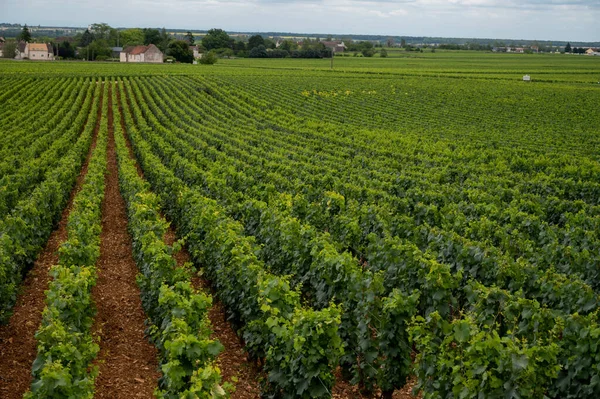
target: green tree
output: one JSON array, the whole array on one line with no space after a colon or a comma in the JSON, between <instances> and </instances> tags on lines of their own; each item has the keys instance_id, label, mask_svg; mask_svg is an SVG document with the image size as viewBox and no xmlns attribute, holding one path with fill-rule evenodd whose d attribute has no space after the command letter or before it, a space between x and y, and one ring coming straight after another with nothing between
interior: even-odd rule
<instances>
[{"instance_id":1,"label":"green tree","mask_svg":"<svg viewBox=\"0 0 600 399\"><path fill-rule=\"evenodd\" d=\"M401 47L404 48L406 47L406 41L403 37L401 40Z\"/></svg>"},{"instance_id":2,"label":"green tree","mask_svg":"<svg viewBox=\"0 0 600 399\"><path fill-rule=\"evenodd\" d=\"M193 63L193 51L189 47L188 41L183 40L176 40L169 43L167 54L175 58L178 62L185 63Z\"/></svg>"},{"instance_id":3,"label":"green tree","mask_svg":"<svg viewBox=\"0 0 600 399\"><path fill-rule=\"evenodd\" d=\"M127 29L120 32L120 43L123 47L130 46L141 45L145 43L145 38L144 31L139 28L133 28L131 29Z\"/></svg>"},{"instance_id":4,"label":"green tree","mask_svg":"<svg viewBox=\"0 0 600 399\"><path fill-rule=\"evenodd\" d=\"M246 51L247 48L246 43L240 40L237 40L234 45L234 50L236 54L240 52Z\"/></svg>"},{"instance_id":5,"label":"green tree","mask_svg":"<svg viewBox=\"0 0 600 399\"><path fill-rule=\"evenodd\" d=\"M94 38L97 39L104 39L109 40L110 38L110 33L112 29L108 24L104 23L95 23L91 25L91 32L93 32Z\"/></svg>"},{"instance_id":6,"label":"green tree","mask_svg":"<svg viewBox=\"0 0 600 399\"><path fill-rule=\"evenodd\" d=\"M86 47L90 45L93 41L94 39L94 35L88 30L90 29L86 29L82 36L80 41L79 44L80 47Z\"/></svg>"},{"instance_id":7,"label":"green tree","mask_svg":"<svg viewBox=\"0 0 600 399\"><path fill-rule=\"evenodd\" d=\"M17 44L15 40L10 40L5 43L4 44L2 57L11 59L15 57L16 55Z\"/></svg>"},{"instance_id":8,"label":"green tree","mask_svg":"<svg viewBox=\"0 0 600 399\"><path fill-rule=\"evenodd\" d=\"M162 40L161 33L158 29L150 28L144 28L143 31L143 44L147 45L152 44L158 45L161 41Z\"/></svg>"},{"instance_id":9,"label":"green tree","mask_svg":"<svg viewBox=\"0 0 600 399\"><path fill-rule=\"evenodd\" d=\"M220 29L212 29L202 38L202 45L208 50L216 49L221 48L231 48L231 40L228 34L224 30Z\"/></svg>"},{"instance_id":10,"label":"green tree","mask_svg":"<svg viewBox=\"0 0 600 399\"><path fill-rule=\"evenodd\" d=\"M275 49L276 47L276 42L273 40L269 38L266 38L264 41L264 46L268 49Z\"/></svg>"},{"instance_id":11,"label":"green tree","mask_svg":"<svg viewBox=\"0 0 600 399\"><path fill-rule=\"evenodd\" d=\"M565 47L565 52L569 53L573 50L572 49L569 41Z\"/></svg>"},{"instance_id":12,"label":"green tree","mask_svg":"<svg viewBox=\"0 0 600 399\"><path fill-rule=\"evenodd\" d=\"M293 50L296 50L298 47L297 43L291 40L284 40L280 45L279 49L284 50L290 52Z\"/></svg>"},{"instance_id":13,"label":"green tree","mask_svg":"<svg viewBox=\"0 0 600 399\"><path fill-rule=\"evenodd\" d=\"M215 51L210 51L206 53L199 59L200 64L207 65L211 65L215 64L218 60L218 57Z\"/></svg>"},{"instance_id":14,"label":"green tree","mask_svg":"<svg viewBox=\"0 0 600 399\"><path fill-rule=\"evenodd\" d=\"M388 53L386 49L384 48L383 47L380 51L380 56L381 58L385 58L388 57Z\"/></svg>"},{"instance_id":15,"label":"green tree","mask_svg":"<svg viewBox=\"0 0 600 399\"><path fill-rule=\"evenodd\" d=\"M249 38L248 42L247 49L251 51L253 49L261 45L264 46L265 42L264 38L260 35L254 35Z\"/></svg>"},{"instance_id":16,"label":"green tree","mask_svg":"<svg viewBox=\"0 0 600 399\"><path fill-rule=\"evenodd\" d=\"M26 24L25 24L19 36L18 35L18 39L26 42L30 42L32 38L31 34Z\"/></svg>"},{"instance_id":17,"label":"green tree","mask_svg":"<svg viewBox=\"0 0 600 399\"><path fill-rule=\"evenodd\" d=\"M188 44L192 46L195 44L195 40L193 35L191 31L187 31L186 35L185 36L186 40L190 43Z\"/></svg>"},{"instance_id":18,"label":"green tree","mask_svg":"<svg viewBox=\"0 0 600 399\"><path fill-rule=\"evenodd\" d=\"M64 41L58 45L58 55L64 59L69 58L75 58L75 49L71 44L70 42L66 41Z\"/></svg>"},{"instance_id":19,"label":"green tree","mask_svg":"<svg viewBox=\"0 0 600 399\"><path fill-rule=\"evenodd\" d=\"M268 54L265 46L263 45L259 45L251 50L249 54L250 59L251 58L268 58Z\"/></svg>"},{"instance_id":20,"label":"green tree","mask_svg":"<svg viewBox=\"0 0 600 399\"><path fill-rule=\"evenodd\" d=\"M89 46L89 53L90 59L94 60L101 56L100 59L107 58L111 57L112 51L107 40L105 39L97 39L92 42Z\"/></svg>"}]
</instances>

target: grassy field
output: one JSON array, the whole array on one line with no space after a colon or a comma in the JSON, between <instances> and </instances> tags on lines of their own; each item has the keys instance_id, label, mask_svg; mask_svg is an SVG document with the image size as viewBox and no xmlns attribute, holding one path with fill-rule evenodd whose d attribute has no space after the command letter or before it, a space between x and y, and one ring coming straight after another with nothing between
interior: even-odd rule
<instances>
[{"instance_id":1,"label":"grassy field","mask_svg":"<svg viewBox=\"0 0 600 399\"><path fill-rule=\"evenodd\" d=\"M427 397L502 397L510 390L516 397L587 398L600 396L599 308L600 304L600 57L547 54L503 54L439 51L385 58L335 57L333 71L328 60L278 59L227 59L212 65L136 65L72 62L0 62L0 172L0 237L10 250L0 248L0 316L9 315L23 271L31 266L62 210L80 164L98 130L101 138L97 159L108 153L109 169L130 168L105 184L115 202L119 183L126 198L130 233L134 235L134 256L146 280L140 280L144 305L147 314L161 355L161 389L175 394L199 388L202 377L212 382L203 388L215 391L220 376L240 387L263 378L262 391L288 397L407 397L406 389L413 386ZM187 258L213 288L223 322L228 319L243 338L250 359L261 358L258 374L249 375L239 363L224 360L223 370L214 369L217 343L196 353L203 365L177 370L174 361L192 364L163 337L174 334L167 306L190 306L192 299L174 299L165 290L193 296L191 270L170 276L143 243L145 231L161 231L155 248L163 248L164 222L156 215L163 211L180 237L186 237ZM207 298L201 297L203 309L186 319L190 348L197 329L208 340ZM105 209L86 216L92 226L107 218ZM229 360L235 338L219 335ZM53 200L51 208L36 206L48 198ZM80 309L90 321L95 315L90 309ZM161 249L159 258L170 256L170 249ZM129 156L138 160L140 177L135 168ZM90 194L98 207L103 198ZM44 379L38 362L36 378ZM108 239L98 235L96 246ZM38 228L26 228L25 219ZM82 389L94 390L89 381Z\"/></svg>"}]
</instances>

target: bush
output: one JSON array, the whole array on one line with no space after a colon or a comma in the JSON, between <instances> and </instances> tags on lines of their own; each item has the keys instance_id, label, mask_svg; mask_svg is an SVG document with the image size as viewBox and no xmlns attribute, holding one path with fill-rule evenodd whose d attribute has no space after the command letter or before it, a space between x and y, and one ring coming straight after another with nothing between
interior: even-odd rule
<instances>
[{"instance_id":1,"label":"bush","mask_svg":"<svg viewBox=\"0 0 600 399\"><path fill-rule=\"evenodd\" d=\"M251 58L268 58L269 56L266 49L264 45L260 45L256 47L255 47L250 51L249 56Z\"/></svg>"},{"instance_id":2,"label":"bush","mask_svg":"<svg viewBox=\"0 0 600 399\"><path fill-rule=\"evenodd\" d=\"M200 64L207 65L212 65L216 63L218 59L217 55L214 51L210 51L206 53L199 59Z\"/></svg>"},{"instance_id":3,"label":"bush","mask_svg":"<svg viewBox=\"0 0 600 399\"><path fill-rule=\"evenodd\" d=\"M96 56L95 60L98 61L104 61L108 60L109 57L105 55L100 55Z\"/></svg>"}]
</instances>

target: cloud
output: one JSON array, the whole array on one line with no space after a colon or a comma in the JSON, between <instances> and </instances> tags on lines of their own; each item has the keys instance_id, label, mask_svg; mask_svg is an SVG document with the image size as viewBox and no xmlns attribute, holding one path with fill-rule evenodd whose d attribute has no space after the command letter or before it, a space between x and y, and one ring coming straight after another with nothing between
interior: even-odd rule
<instances>
[{"instance_id":1,"label":"cloud","mask_svg":"<svg viewBox=\"0 0 600 399\"><path fill-rule=\"evenodd\" d=\"M600 18L600 0L245 0L102 0L0 0L0 13L3 22L16 22L34 25L84 26L96 22L106 22L113 26L128 27L160 27L188 29L207 29L218 27L231 31L275 31L305 33L374 34L401 36L489 37L504 39L537 39L583 41L600 40L597 22Z\"/></svg>"}]
</instances>

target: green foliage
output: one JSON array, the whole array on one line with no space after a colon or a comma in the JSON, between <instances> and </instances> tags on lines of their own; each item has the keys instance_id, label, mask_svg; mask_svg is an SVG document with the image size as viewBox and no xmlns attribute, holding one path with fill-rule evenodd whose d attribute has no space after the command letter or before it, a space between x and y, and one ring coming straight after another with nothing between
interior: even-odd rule
<instances>
[{"instance_id":1,"label":"green foliage","mask_svg":"<svg viewBox=\"0 0 600 399\"><path fill-rule=\"evenodd\" d=\"M32 38L30 31L26 24L23 27L21 32L17 39L20 41L29 42L31 42Z\"/></svg>"},{"instance_id":2,"label":"green foliage","mask_svg":"<svg viewBox=\"0 0 600 399\"><path fill-rule=\"evenodd\" d=\"M117 99L113 96L113 109L116 110L115 138L118 160L120 189L126 201L129 221L128 227L133 239L134 256L141 272L138 281L141 291L143 305L150 322L150 333L161 354L161 369L163 373L156 393L157 397L171 399L192 396L202 398L211 398L224 397L225 393L220 385L220 372L215 363L216 357L224 347L217 341L210 339L211 332L208 311L212 303L211 297L194 290L189 281L191 277L188 269L178 268L173 257L175 249L166 245L163 240L168 224L160 214L159 199L149 191L148 185L138 174L135 163L130 157L119 121L120 117Z\"/></svg>"},{"instance_id":3,"label":"green foliage","mask_svg":"<svg viewBox=\"0 0 600 399\"><path fill-rule=\"evenodd\" d=\"M187 63L193 63L193 51L189 47L188 41L180 40L176 40L171 42L170 42L168 46L167 55L174 57L178 62Z\"/></svg>"},{"instance_id":4,"label":"green foliage","mask_svg":"<svg viewBox=\"0 0 600 399\"><path fill-rule=\"evenodd\" d=\"M9 318L23 270L31 265L47 240L64 207L91 144L94 125L99 104L91 101L99 96L98 90L86 81L89 87L78 96L72 97L74 113L65 114L75 118L69 130L67 126L69 119L55 131L41 130L48 135L30 148L29 157L25 156L20 161L29 166L13 176L8 172L18 164L18 156L5 157L7 173L4 188L1 192L0 211L11 212L0 224L0 321L6 322ZM67 129L64 139L58 139L66 132L61 129ZM36 154L44 154L35 161ZM87 124L88 113L92 114ZM54 139L56 146L51 147ZM36 187L27 187L31 184ZM86 101L82 104L84 97Z\"/></svg>"},{"instance_id":5,"label":"green foliage","mask_svg":"<svg viewBox=\"0 0 600 399\"><path fill-rule=\"evenodd\" d=\"M252 50L257 47L261 46L265 47L265 42L264 38L260 35L253 35L255 36L251 36L248 40L247 50L251 51Z\"/></svg>"},{"instance_id":6,"label":"green foliage","mask_svg":"<svg viewBox=\"0 0 600 399\"><path fill-rule=\"evenodd\" d=\"M132 46L145 44L145 30L138 28L133 28L131 29L127 29L119 31L119 40L122 47Z\"/></svg>"},{"instance_id":7,"label":"green foliage","mask_svg":"<svg viewBox=\"0 0 600 399\"><path fill-rule=\"evenodd\" d=\"M205 65L211 65L215 64L218 60L218 57L215 51L208 51L203 54L203 55L199 60L200 64Z\"/></svg>"},{"instance_id":8,"label":"green foliage","mask_svg":"<svg viewBox=\"0 0 600 399\"><path fill-rule=\"evenodd\" d=\"M268 54L266 49L264 45L261 44L251 49L249 53L249 57L252 58L268 58Z\"/></svg>"},{"instance_id":9,"label":"green foliage","mask_svg":"<svg viewBox=\"0 0 600 399\"><path fill-rule=\"evenodd\" d=\"M207 33L202 39L202 45L206 50L210 50L222 48L231 48L232 46L231 40L228 34L224 30L220 29L210 29Z\"/></svg>"},{"instance_id":10,"label":"green foliage","mask_svg":"<svg viewBox=\"0 0 600 399\"><path fill-rule=\"evenodd\" d=\"M96 282L95 264L100 254L101 208L104 196L104 187L107 159L107 127L108 85L104 85L104 99L102 105L102 117L95 148L90 160L87 174L81 189L75 197L67 226L68 240L61 245L58 265L53 266L50 273L53 278L46 294L46 306L44 310L41 325L36 334L38 356L34 362L32 372L34 379L26 398L93 397L94 387L94 379L97 373L97 368L91 365L99 350L91 335L91 328L95 312L91 296L91 291Z\"/></svg>"},{"instance_id":11,"label":"green foliage","mask_svg":"<svg viewBox=\"0 0 600 399\"><path fill-rule=\"evenodd\" d=\"M2 51L2 58L13 59L16 55L17 45L16 41L12 40L8 40L3 44Z\"/></svg>"}]
</instances>

